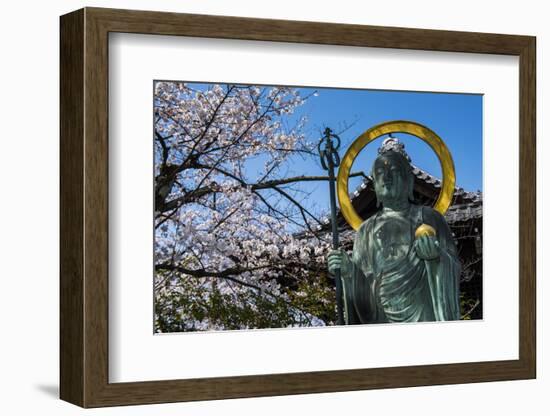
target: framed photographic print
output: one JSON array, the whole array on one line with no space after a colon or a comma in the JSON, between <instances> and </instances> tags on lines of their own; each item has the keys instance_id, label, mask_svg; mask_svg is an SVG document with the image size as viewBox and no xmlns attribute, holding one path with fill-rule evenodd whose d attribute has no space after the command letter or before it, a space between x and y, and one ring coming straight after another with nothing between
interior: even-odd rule
<instances>
[{"instance_id":1,"label":"framed photographic print","mask_svg":"<svg viewBox=\"0 0 550 416\"><path fill-rule=\"evenodd\" d=\"M341 391L535 378L536 372L535 289L535 37L89 8L61 16L61 399L86 407Z\"/></svg>"}]
</instances>

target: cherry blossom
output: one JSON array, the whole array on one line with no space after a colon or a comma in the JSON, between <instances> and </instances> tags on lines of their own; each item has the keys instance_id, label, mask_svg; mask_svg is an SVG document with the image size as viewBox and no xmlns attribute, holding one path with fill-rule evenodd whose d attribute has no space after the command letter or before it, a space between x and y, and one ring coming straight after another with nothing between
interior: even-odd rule
<instances>
[{"instance_id":1,"label":"cherry blossom","mask_svg":"<svg viewBox=\"0 0 550 416\"><path fill-rule=\"evenodd\" d=\"M330 243L325 233L314 232L321 223L320 219L296 193L294 187L305 181L326 179L309 177L307 172L293 176L286 175L285 167L295 159L315 157L315 141L308 140L304 132L307 120L296 115L296 111L307 99L297 89L286 87L264 87L220 84L207 87L179 82L156 82L154 95L155 197L155 327L158 332L328 325L332 322L328 312L333 308L333 286L327 275L324 259Z\"/></svg>"}]
</instances>

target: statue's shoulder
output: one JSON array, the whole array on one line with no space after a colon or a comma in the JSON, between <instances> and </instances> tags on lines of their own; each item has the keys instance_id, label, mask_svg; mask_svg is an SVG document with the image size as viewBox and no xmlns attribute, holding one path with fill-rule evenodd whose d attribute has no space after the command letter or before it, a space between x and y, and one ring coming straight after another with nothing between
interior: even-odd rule
<instances>
[{"instance_id":1,"label":"statue's shoulder","mask_svg":"<svg viewBox=\"0 0 550 416\"><path fill-rule=\"evenodd\" d=\"M376 218L377 212L369 217L364 221L362 223L360 227L361 228L366 228L371 225L374 221L375 216Z\"/></svg>"},{"instance_id":2,"label":"statue's shoulder","mask_svg":"<svg viewBox=\"0 0 550 416\"><path fill-rule=\"evenodd\" d=\"M443 215L432 207L430 206L424 206L422 205L418 207L422 210L422 215L427 219L444 220L444 219Z\"/></svg>"},{"instance_id":3,"label":"statue's shoulder","mask_svg":"<svg viewBox=\"0 0 550 416\"><path fill-rule=\"evenodd\" d=\"M367 232L374 222L375 217L378 215L378 212L376 212L365 220L365 221L362 222L358 230L357 231L358 233L362 233Z\"/></svg>"},{"instance_id":4,"label":"statue's shoulder","mask_svg":"<svg viewBox=\"0 0 550 416\"><path fill-rule=\"evenodd\" d=\"M423 222L433 226L437 229L444 228L449 228L444 216L441 213L430 206L419 206L422 211Z\"/></svg>"}]
</instances>

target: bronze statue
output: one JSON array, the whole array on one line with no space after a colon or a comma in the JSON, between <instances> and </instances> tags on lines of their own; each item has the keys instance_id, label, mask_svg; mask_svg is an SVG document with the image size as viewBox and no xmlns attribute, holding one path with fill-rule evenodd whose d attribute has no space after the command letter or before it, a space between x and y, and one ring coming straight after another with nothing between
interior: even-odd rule
<instances>
[{"instance_id":1,"label":"bronze statue","mask_svg":"<svg viewBox=\"0 0 550 416\"><path fill-rule=\"evenodd\" d=\"M410 160L402 144L396 138L390 137L384 141L374 162L371 173L379 208L378 212L361 224L356 234L351 259L343 250L333 250L328 257L329 272L333 274L340 270L343 290L344 316L345 324L460 320L459 293L459 281L461 266L450 230L443 216L431 207L414 204L413 198L414 177Z\"/></svg>"}]
</instances>

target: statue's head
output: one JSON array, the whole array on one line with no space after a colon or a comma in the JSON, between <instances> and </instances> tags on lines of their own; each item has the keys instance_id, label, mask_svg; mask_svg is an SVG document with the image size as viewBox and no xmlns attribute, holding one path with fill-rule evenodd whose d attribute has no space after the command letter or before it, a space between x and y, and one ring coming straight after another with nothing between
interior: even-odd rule
<instances>
[{"instance_id":1,"label":"statue's head","mask_svg":"<svg viewBox=\"0 0 550 416\"><path fill-rule=\"evenodd\" d=\"M404 144L400 143L398 139L393 137L385 139L378 151L379 154L374 161L371 174L373 178L375 191L377 198L379 204L390 203L401 203L413 200L414 177L409 157L404 149Z\"/></svg>"}]
</instances>

